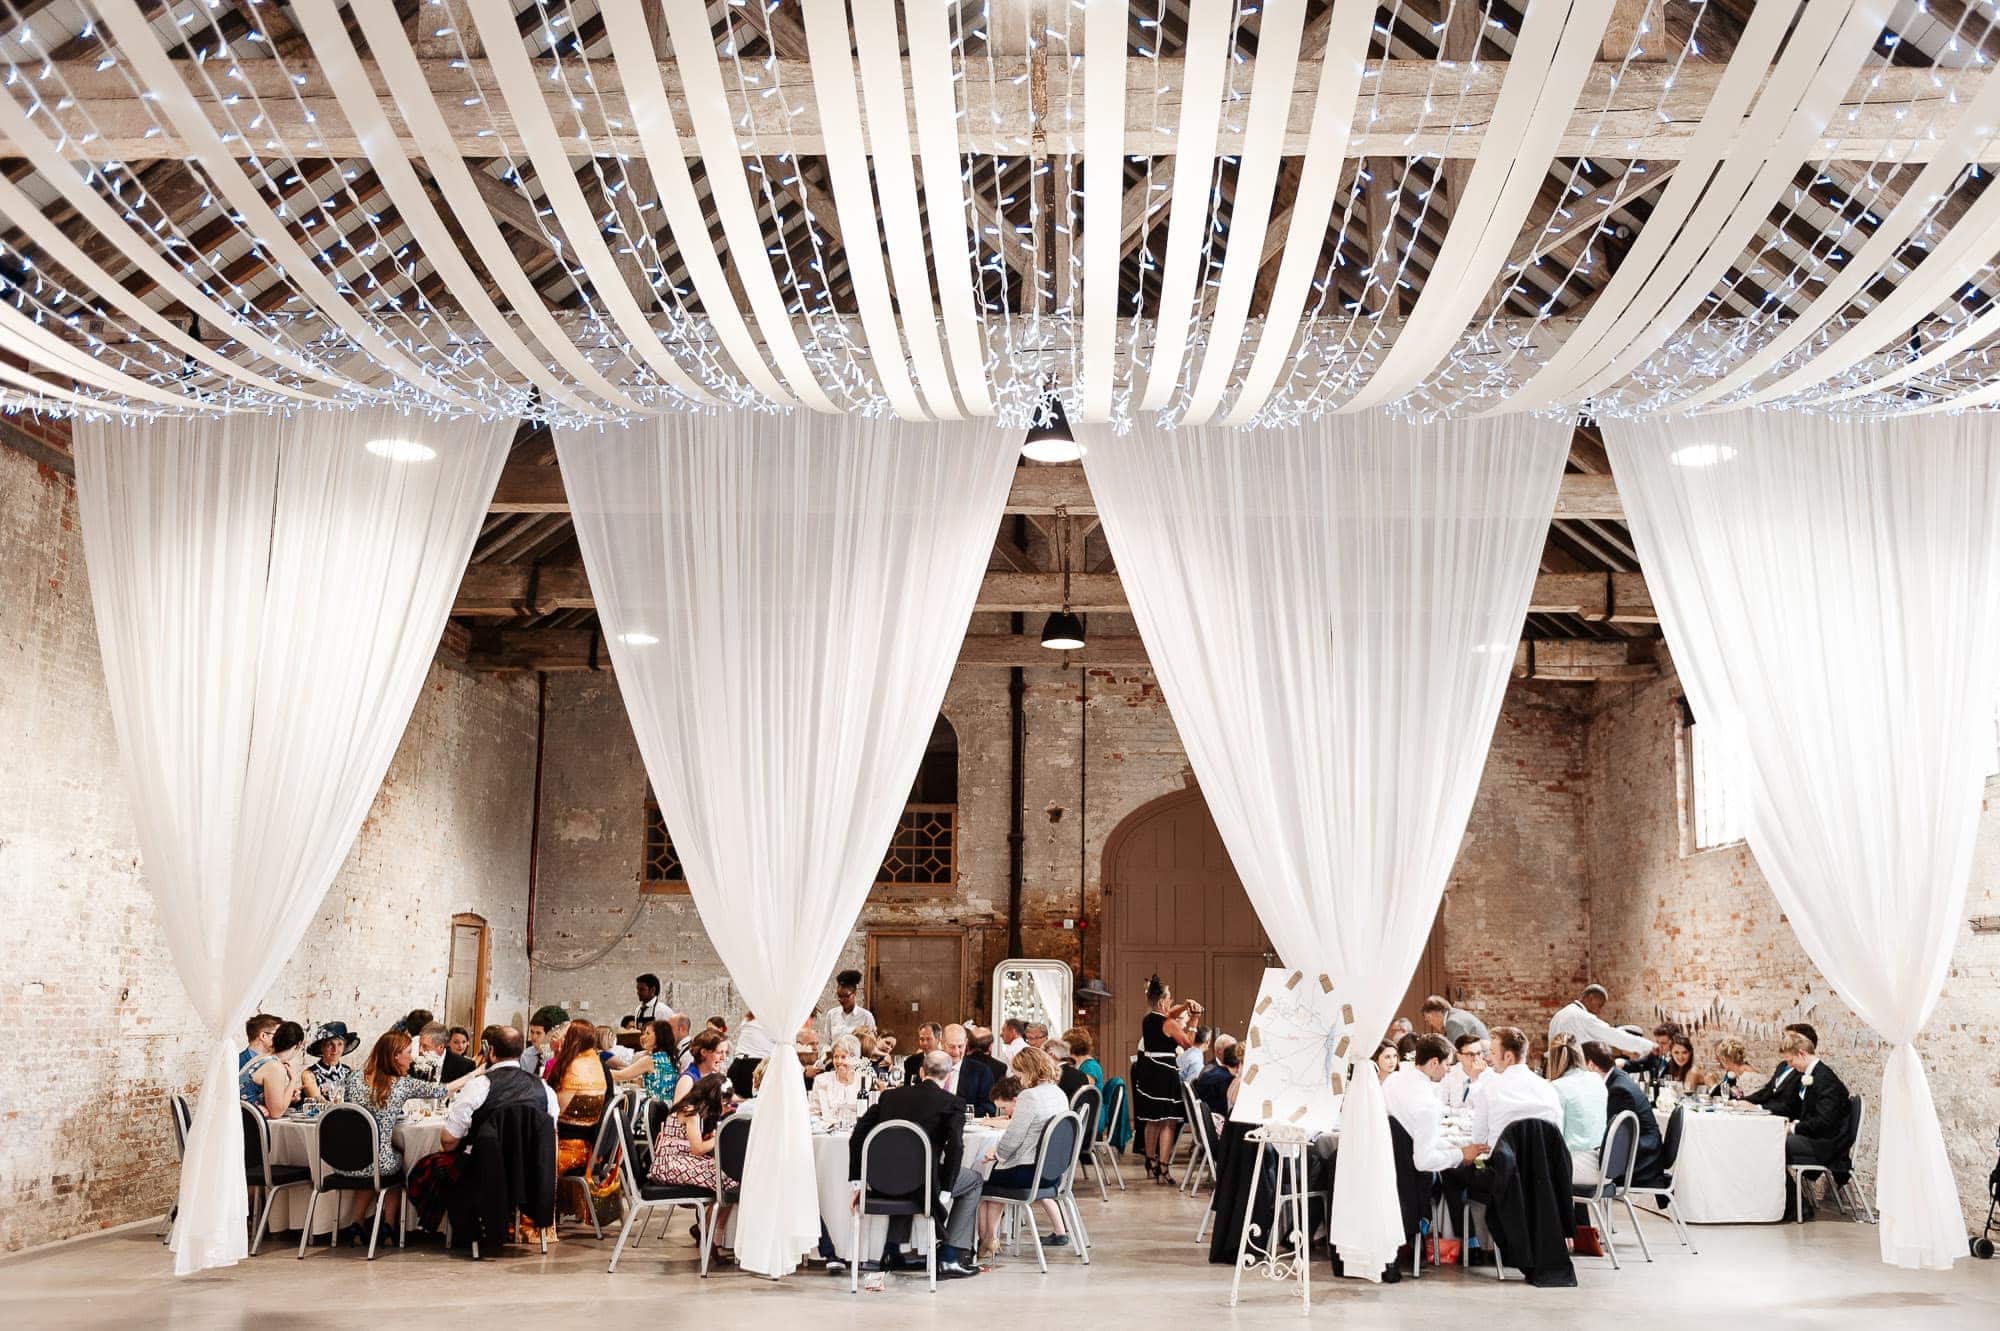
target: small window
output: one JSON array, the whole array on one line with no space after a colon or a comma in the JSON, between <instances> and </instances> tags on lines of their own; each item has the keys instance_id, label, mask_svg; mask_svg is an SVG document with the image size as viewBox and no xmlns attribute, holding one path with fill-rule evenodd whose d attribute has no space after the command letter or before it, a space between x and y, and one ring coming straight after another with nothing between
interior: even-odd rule
<instances>
[{"instance_id":1,"label":"small window","mask_svg":"<svg viewBox=\"0 0 2000 1331\"><path fill-rule=\"evenodd\" d=\"M1693 849L1702 850L1738 843L1745 837L1746 806L1745 755L1740 741L1716 724L1701 725L1689 721L1683 728L1686 740L1692 813Z\"/></svg>"},{"instance_id":2,"label":"small window","mask_svg":"<svg viewBox=\"0 0 2000 1331\"><path fill-rule=\"evenodd\" d=\"M687 890L684 868L672 841L658 803L649 793L645 803L646 819L645 857L642 881L646 890L654 892L683 892Z\"/></svg>"}]
</instances>

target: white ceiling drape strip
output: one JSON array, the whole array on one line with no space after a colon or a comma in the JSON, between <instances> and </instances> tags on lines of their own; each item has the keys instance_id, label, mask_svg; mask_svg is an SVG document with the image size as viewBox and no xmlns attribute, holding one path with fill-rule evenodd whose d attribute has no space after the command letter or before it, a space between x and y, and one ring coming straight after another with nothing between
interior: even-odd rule
<instances>
[{"instance_id":1,"label":"white ceiling drape strip","mask_svg":"<svg viewBox=\"0 0 2000 1331\"><path fill-rule=\"evenodd\" d=\"M1529 7L1480 151L1461 198L1453 200L1452 218L1437 258L1402 329L1373 372L1339 411L1356 412L1397 400L1417 388L1453 350L1506 263L1553 164L1558 143L1567 130L1613 10L1612 0L1580 0L1575 4Z\"/></svg>"},{"instance_id":2,"label":"white ceiling drape strip","mask_svg":"<svg viewBox=\"0 0 2000 1331\"><path fill-rule=\"evenodd\" d=\"M421 251L471 321L505 360L548 396L588 416L602 411L577 393L569 382L547 368L544 355L522 339L490 296L444 222L397 137L347 31L345 18L335 0L297 0L292 11L370 164ZM489 269L515 263L510 253L504 249L484 256Z\"/></svg>"},{"instance_id":3,"label":"white ceiling drape strip","mask_svg":"<svg viewBox=\"0 0 2000 1331\"><path fill-rule=\"evenodd\" d=\"M953 398L932 296L924 214L919 202L912 160L915 153L908 117L904 69L894 0L852 0L855 38L874 178L898 310L917 375L933 414L943 420L963 417Z\"/></svg>"},{"instance_id":4,"label":"white ceiling drape strip","mask_svg":"<svg viewBox=\"0 0 2000 1331\"><path fill-rule=\"evenodd\" d=\"M945 6L920 1L904 5L904 20L909 49L909 80L915 111L925 210L945 332L961 400L968 416L993 416L996 407L987 380L985 332L972 273L977 264L976 246L967 224L968 208L959 156L959 112L954 92L951 46Z\"/></svg>"},{"instance_id":5,"label":"white ceiling drape strip","mask_svg":"<svg viewBox=\"0 0 2000 1331\"><path fill-rule=\"evenodd\" d=\"M934 367L917 355L916 366L930 410L919 400L905 356L883 258L868 160L857 129L862 124L844 0L804 0L802 10L811 56L812 78L823 125L856 128L855 133L833 132L826 134L825 153L847 269L877 378L897 415L910 420L929 419L932 414L957 415L947 383L936 382L943 369L941 356ZM920 338L912 331L912 350Z\"/></svg>"},{"instance_id":6,"label":"white ceiling drape strip","mask_svg":"<svg viewBox=\"0 0 2000 1331\"><path fill-rule=\"evenodd\" d=\"M1336 0L1329 18L1329 34L1322 60L1314 110L1288 232L1256 350L1232 409L1223 418L1224 424L1245 425L1262 410L1287 363L1326 240L1366 61L1376 8L1371 0Z\"/></svg>"},{"instance_id":7,"label":"white ceiling drape strip","mask_svg":"<svg viewBox=\"0 0 2000 1331\"><path fill-rule=\"evenodd\" d=\"M97 360L88 349L65 340L53 328L39 324L9 301L0 300L0 349L103 391L177 411L216 409L210 405L176 391L165 389Z\"/></svg>"},{"instance_id":8,"label":"white ceiling drape strip","mask_svg":"<svg viewBox=\"0 0 2000 1331\"><path fill-rule=\"evenodd\" d=\"M798 402L770 369L737 304L712 241L659 72L659 56L641 6L611 4L600 10L655 192L673 234L676 253L684 264L704 311L741 376L776 404L793 407ZM814 410L837 410L820 389L794 337L770 343L771 356ZM754 268L762 244L753 252L738 251L733 257ZM719 172L734 168L733 157L715 165Z\"/></svg>"},{"instance_id":9,"label":"white ceiling drape strip","mask_svg":"<svg viewBox=\"0 0 2000 1331\"><path fill-rule=\"evenodd\" d=\"M1121 236L1124 194L1124 144L1129 7L1121 3L1097 3L1085 7L1083 68L1084 90L1083 232L1081 237L1083 313L1080 397L1081 420L1100 422L1111 419L1116 393L1116 358L1122 260Z\"/></svg>"},{"instance_id":10,"label":"white ceiling drape strip","mask_svg":"<svg viewBox=\"0 0 2000 1331\"><path fill-rule=\"evenodd\" d=\"M1305 0L1265 0L1259 21L1257 53L1246 130L1247 148L1240 161L1230 213L1232 224L1205 348L1182 424L1201 424L1211 421L1234 374L1251 300L1258 279L1290 111L1305 14Z\"/></svg>"},{"instance_id":11,"label":"white ceiling drape strip","mask_svg":"<svg viewBox=\"0 0 2000 1331\"><path fill-rule=\"evenodd\" d=\"M466 0L518 137L534 167L546 203L555 216L575 258L588 275L596 296L629 344L630 352L682 395L707 406L716 399L675 360L626 282L577 181L517 27L511 0Z\"/></svg>"},{"instance_id":12,"label":"white ceiling drape strip","mask_svg":"<svg viewBox=\"0 0 2000 1331\"><path fill-rule=\"evenodd\" d=\"M385 337L376 324L349 301L292 236L290 229L275 213L225 144L168 56L157 32L139 11L135 0L98 0L99 11L118 40L119 49L211 183L242 219L242 226L321 313L350 337L359 348L418 388L451 406L476 410L480 404L439 379Z\"/></svg>"},{"instance_id":13,"label":"white ceiling drape strip","mask_svg":"<svg viewBox=\"0 0 2000 1331\"><path fill-rule=\"evenodd\" d=\"M1168 405L1177 389L1210 227L1210 196L1234 26L1233 0L1191 0L1189 7L1173 191L1151 359L1140 409L1158 410Z\"/></svg>"}]
</instances>

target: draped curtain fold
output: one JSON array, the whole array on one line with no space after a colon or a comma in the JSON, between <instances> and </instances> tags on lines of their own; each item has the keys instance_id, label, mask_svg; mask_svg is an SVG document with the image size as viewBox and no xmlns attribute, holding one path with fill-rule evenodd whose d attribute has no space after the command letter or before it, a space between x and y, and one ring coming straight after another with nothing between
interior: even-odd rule
<instances>
[{"instance_id":1,"label":"draped curtain fold","mask_svg":"<svg viewBox=\"0 0 2000 1331\"><path fill-rule=\"evenodd\" d=\"M921 425L832 415L773 419L741 412L717 417L663 417L615 430L557 430L557 445L581 549L619 684L651 782L709 937L751 1009L780 1042L765 1079L748 1146L735 1252L744 1269L783 1276L818 1239L819 1217L802 1076L789 1037L804 1022L858 915L913 781L956 661L1016 462L1018 444L987 425Z\"/></svg>"},{"instance_id":2,"label":"draped curtain fold","mask_svg":"<svg viewBox=\"0 0 2000 1331\"><path fill-rule=\"evenodd\" d=\"M1356 1011L1355 1065L1343 1107L1332 1237L1350 1274L1376 1279L1402 1241L1386 1113L1367 1053L1386 1026L1420 955L1468 819L1519 638L1568 446L1565 423L1528 417L1417 425L1376 411L1263 432L1142 430L1090 439L1085 469L1142 637L1200 786L1251 901L1288 967L1331 975Z\"/></svg>"},{"instance_id":3,"label":"draped curtain fold","mask_svg":"<svg viewBox=\"0 0 2000 1331\"><path fill-rule=\"evenodd\" d=\"M1803 947L1843 1000L1891 1045L1881 1092L1877 1190L1882 1259L1903 1267L1945 1267L1965 1252L1962 1216L1927 1079L1913 1045L1941 991L1960 924L1982 796L2000 623L2000 456L1984 417L1848 422L1793 413L1746 412L1687 420L1605 423L1606 442L1652 596L1698 724L1722 726L1741 737L1748 799L1747 841Z\"/></svg>"},{"instance_id":4,"label":"draped curtain fold","mask_svg":"<svg viewBox=\"0 0 2000 1331\"><path fill-rule=\"evenodd\" d=\"M146 878L175 967L212 1042L183 1166L173 1242L177 1274L233 1263L247 1253L236 1054L241 1026L291 955L356 836L409 719L506 456L513 425L418 420L380 409L142 422L79 419L73 432L83 537L98 637ZM366 445L395 440L383 457Z\"/></svg>"}]
</instances>

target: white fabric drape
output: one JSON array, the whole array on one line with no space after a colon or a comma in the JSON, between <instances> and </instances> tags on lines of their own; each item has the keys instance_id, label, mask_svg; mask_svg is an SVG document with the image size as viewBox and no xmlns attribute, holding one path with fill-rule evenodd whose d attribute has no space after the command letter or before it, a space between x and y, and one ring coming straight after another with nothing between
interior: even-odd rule
<instances>
[{"instance_id":1,"label":"white fabric drape","mask_svg":"<svg viewBox=\"0 0 2000 1331\"><path fill-rule=\"evenodd\" d=\"M1892 1045L1881 1092L1877 1188L1882 1258L1897 1266L1944 1267L1965 1253L1963 1222L1927 1079L1912 1044L1939 996L1960 922L1991 741L1990 711L2000 626L2000 458L1986 417L1849 423L1794 413L1748 412L1690 420L1605 423L1607 446L1655 605L1698 723L1735 730L1745 750L1749 845L1805 949L1844 1001Z\"/></svg>"},{"instance_id":2,"label":"white fabric drape","mask_svg":"<svg viewBox=\"0 0 2000 1331\"><path fill-rule=\"evenodd\" d=\"M803 1082L791 1043L847 938L878 868L938 714L1003 508L1019 445L988 425L924 425L836 416L773 418L744 413L708 418L664 417L620 430L557 431L559 456L589 579L639 747L707 932L750 1008L780 1042L764 1084L748 1147L736 1252L745 1269L782 1276L817 1242L819 1219Z\"/></svg>"},{"instance_id":3,"label":"white fabric drape","mask_svg":"<svg viewBox=\"0 0 2000 1331\"><path fill-rule=\"evenodd\" d=\"M1568 446L1565 423L1531 418L1419 426L1370 412L1266 432L1144 430L1092 440L1084 463L1136 620L1206 801L1259 917L1288 967L1332 976L1355 1010L1354 1070L1343 1108L1332 1235L1348 1273L1375 1280L1402 1240L1381 1086L1365 1058L1415 968L1463 834L1515 653Z\"/></svg>"},{"instance_id":4,"label":"white fabric drape","mask_svg":"<svg viewBox=\"0 0 2000 1331\"><path fill-rule=\"evenodd\" d=\"M247 1252L236 1053L242 1024L288 960L345 857L403 734L504 461L513 425L425 421L375 409L130 423L79 420L74 436L83 535L99 643L148 885L177 971L213 1043L183 1164L174 1245L177 1274L231 1263ZM384 438L424 444L436 452L430 461L397 462L365 447Z\"/></svg>"}]
</instances>

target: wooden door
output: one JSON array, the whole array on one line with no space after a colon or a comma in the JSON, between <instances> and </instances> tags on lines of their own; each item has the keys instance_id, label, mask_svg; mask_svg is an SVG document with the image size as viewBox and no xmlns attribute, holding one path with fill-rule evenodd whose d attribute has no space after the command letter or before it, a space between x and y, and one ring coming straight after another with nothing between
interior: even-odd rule
<instances>
[{"instance_id":1,"label":"wooden door","mask_svg":"<svg viewBox=\"0 0 2000 1331\"><path fill-rule=\"evenodd\" d=\"M448 1026L460 1026L470 1032L474 1046L483 1027L484 1005L487 988L489 953L489 930L483 918L475 914L461 914L454 917L451 932L444 1004L444 1023Z\"/></svg>"},{"instance_id":2,"label":"wooden door","mask_svg":"<svg viewBox=\"0 0 2000 1331\"><path fill-rule=\"evenodd\" d=\"M964 934L960 931L870 931L867 940L867 989L863 999L883 1031L896 1035L901 1049L915 1051L915 1031L925 1022L952 1023L964 1017Z\"/></svg>"},{"instance_id":3,"label":"wooden door","mask_svg":"<svg viewBox=\"0 0 2000 1331\"><path fill-rule=\"evenodd\" d=\"M1407 1016L1420 1034L1424 1029L1420 1016L1421 1004L1432 994L1445 994L1448 986L1448 976L1443 964L1441 929L1442 902L1439 913L1433 920L1431 929L1403 1000L1392 1016Z\"/></svg>"},{"instance_id":4,"label":"wooden door","mask_svg":"<svg viewBox=\"0 0 2000 1331\"><path fill-rule=\"evenodd\" d=\"M1106 1006L1098 1043L1124 1065L1139 1041L1147 976L1157 972L1179 998L1195 997L1209 1010L1208 1021L1219 1029L1242 1037L1264 968L1278 963L1198 790L1188 790L1153 801L1126 818L1107 840L1103 875L1107 897L1105 971L1114 996Z\"/></svg>"}]
</instances>

